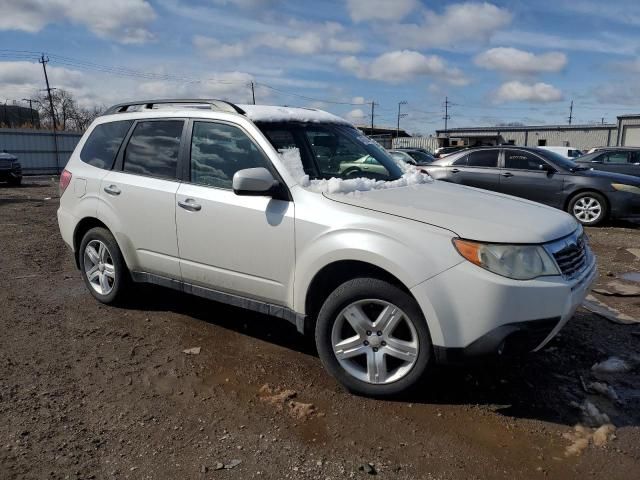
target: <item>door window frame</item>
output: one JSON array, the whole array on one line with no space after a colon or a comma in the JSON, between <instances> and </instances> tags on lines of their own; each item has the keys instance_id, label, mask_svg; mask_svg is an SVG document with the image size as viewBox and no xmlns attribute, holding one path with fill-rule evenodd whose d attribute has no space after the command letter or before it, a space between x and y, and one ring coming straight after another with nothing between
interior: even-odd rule
<instances>
[{"instance_id":1,"label":"door window frame","mask_svg":"<svg viewBox=\"0 0 640 480\"><path fill-rule=\"evenodd\" d=\"M180 182L181 159L184 148L185 136L187 128L188 119L183 117L163 117L161 118L145 118L135 119L134 122L124 138L113 166L112 171L116 171L125 174L148 178L152 178L160 180ZM176 172L174 178L159 177L155 176L141 174L132 172L124 171L124 157L131 138L138 124L142 122L156 122L159 121L182 121L183 123L182 130L176 163Z\"/></svg>"},{"instance_id":2,"label":"door window frame","mask_svg":"<svg viewBox=\"0 0 640 480\"><path fill-rule=\"evenodd\" d=\"M501 169L504 170L523 172L534 172L547 174L550 172L547 170L531 169L522 169L510 168L506 167L506 157L508 151L514 151L526 153L538 158L545 164L555 170L558 170L555 166L551 164L545 159L540 155L534 152L526 150L516 149L503 149L502 153L501 164Z\"/></svg>"},{"instance_id":3,"label":"door window frame","mask_svg":"<svg viewBox=\"0 0 640 480\"><path fill-rule=\"evenodd\" d=\"M275 167L270 157L254 138L243 126L233 122L221 119L199 118L188 118L186 124L183 134L183 142L181 152L178 159L178 168L179 182L195 186L229 192L235 195L232 188L226 188L212 185L208 185L191 181L191 153L193 137L193 127L196 122L217 124L221 124L236 128L244 133L266 160L266 168L280 184L283 194L283 198L278 197L279 200L292 201L292 197L288 187L280 174Z\"/></svg>"}]
</instances>

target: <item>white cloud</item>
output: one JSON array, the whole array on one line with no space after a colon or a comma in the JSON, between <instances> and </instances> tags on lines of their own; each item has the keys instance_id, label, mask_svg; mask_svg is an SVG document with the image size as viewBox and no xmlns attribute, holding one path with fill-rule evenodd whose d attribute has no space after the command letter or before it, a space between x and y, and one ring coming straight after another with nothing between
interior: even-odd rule
<instances>
[{"instance_id":1,"label":"white cloud","mask_svg":"<svg viewBox=\"0 0 640 480\"><path fill-rule=\"evenodd\" d=\"M552 102L562 100L563 96L562 92L552 85L540 82L533 84L529 84L518 81L509 81L501 85L494 94L494 100L499 103L508 102L537 102L541 103Z\"/></svg>"},{"instance_id":2,"label":"white cloud","mask_svg":"<svg viewBox=\"0 0 640 480\"><path fill-rule=\"evenodd\" d=\"M202 51L202 52L207 58L214 59L236 57L246 54L247 50L246 45L239 43L233 44L223 43L218 40L217 39L200 35L193 36L193 43L195 47Z\"/></svg>"},{"instance_id":3,"label":"white cloud","mask_svg":"<svg viewBox=\"0 0 640 480\"><path fill-rule=\"evenodd\" d=\"M636 74L640 73L640 58L636 58L630 61L626 61L614 62L613 65L614 67L624 72Z\"/></svg>"},{"instance_id":4,"label":"white cloud","mask_svg":"<svg viewBox=\"0 0 640 480\"><path fill-rule=\"evenodd\" d=\"M427 10L423 14L422 22L417 24L413 23L387 26L384 30L391 41L396 44L413 48L453 48L462 45L476 45L480 43L487 43L495 32L511 22L512 16L509 11L489 3L466 2L447 6L442 14Z\"/></svg>"},{"instance_id":5,"label":"white cloud","mask_svg":"<svg viewBox=\"0 0 640 480\"><path fill-rule=\"evenodd\" d=\"M417 0L396 0L392 1L386 0L347 0L347 8L352 19L356 22L375 20L388 21L397 21L402 19L412 11L418 7L419 3Z\"/></svg>"},{"instance_id":6,"label":"white cloud","mask_svg":"<svg viewBox=\"0 0 640 480\"><path fill-rule=\"evenodd\" d=\"M434 55L424 55L418 52L409 50L399 50L385 53L368 62L361 61L355 56L344 57L339 61L339 65L359 78L377 80L389 83L399 83L412 80L420 76L436 76L456 85L465 84L468 80L458 68L449 68L441 57Z\"/></svg>"},{"instance_id":7,"label":"white cloud","mask_svg":"<svg viewBox=\"0 0 640 480\"><path fill-rule=\"evenodd\" d=\"M344 116L344 118L349 121L356 124L361 124L367 117L367 116L363 110L359 108L357 108L347 112Z\"/></svg>"},{"instance_id":8,"label":"white cloud","mask_svg":"<svg viewBox=\"0 0 640 480\"><path fill-rule=\"evenodd\" d=\"M542 54L536 54L514 48L508 48L500 47L490 49L476 56L474 60L476 65L483 68L515 74L534 74L546 72L557 72L562 70L567 64L567 58L565 54L560 52L550 52Z\"/></svg>"},{"instance_id":9,"label":"white cloud","mask_svg":"<svg viewBox=\"0 0 640 480\"><path fill-rule=\"evenodd\" d=\"M32 0L27 3L13 0L0 0L0 30L20 30L32 33L38 32L48 24L66 21L84 26L96 35L102 38L108 38L124 44L144 43L153 39L153 34L146 28L156 17L156 13L150 4L145 0Z\"/></svg>"},{"instance_id":10,"label":"white cloud","mask_svg":"<svg viewBox=\"0 0 640 480\"><path fill-rule=\"evenodd\" d=\"M365 102L365 98L361 96L356 96L351 99L351 103L354 104L358 104L358 105L366 103Z\"/></svg>"}]
</instances>

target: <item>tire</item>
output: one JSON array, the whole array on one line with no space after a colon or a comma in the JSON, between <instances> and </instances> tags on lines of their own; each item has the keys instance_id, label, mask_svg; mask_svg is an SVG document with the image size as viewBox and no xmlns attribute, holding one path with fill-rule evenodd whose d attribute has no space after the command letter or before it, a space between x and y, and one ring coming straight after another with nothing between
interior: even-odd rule
<instances>
[{"instance_id":1,"label":"tire","mask_svg":"<svg viewBox=\"0 0 640 480\"><path fill-rule=\"evenodd\" d=\"M425 373L432 357L432 345L426 321L416 301L408 294L391 283L373 278L358 278L345 282L329 295L319 312L315 329L316 346L322 363L329 373L351 392L362 395L376 397L394 396L414 388ZM381 320L385 309L388 314L395 311L396 315L389 315L390 321L378 331L371 319ZM359 322L358 311L365 314L364 322ZM346 339L350 342L342 342L342 348L333 346ZM357 331L353 324L358 325Z\"/></svg>"},{"instance_id":2,"label":"tire","mask_svg":"<svg viewBox=\"0 0 640 480\"><path fill-rule=\"evenodd\" d=\"M22 182L22 177L15 179L14 178L10 178L8 181L9 186L20 187Z\"/></svg>"},{"instance_id":3,"label":"tire","mask_svg":"<svg viewBox=\"0 0 640 480\"><path fill-rule=\"evenodd\" d=\"M106 304L112 304L122 299L129 283L129 273L121 252L114 237L107 229L100 227L95 227L86 232L81 242L77 253L82 277L90 293L99 301ZM93 251L91 255L89 248Z\"/></svg>"},{"instance_id":4,"label":"tire","mask_svg":"<svg viewBox=\"0 0 640 480\"><path fill-rule=\"evenodd\" d=\"M596 192L589 191L576 194L570 201L568 207L568 212L576 218L582 225L589 226L594 226L602 223L608 217L608 205L604 196Z\"/></svg>"}]
</instances>

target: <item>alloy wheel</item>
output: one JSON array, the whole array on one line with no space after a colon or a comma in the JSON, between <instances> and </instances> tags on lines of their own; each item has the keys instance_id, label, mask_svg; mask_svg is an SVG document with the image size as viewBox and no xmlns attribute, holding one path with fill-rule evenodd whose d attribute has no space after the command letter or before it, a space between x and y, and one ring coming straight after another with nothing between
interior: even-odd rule
<instances>
[{"instance_id":1,"label":"alloy wheel","mask_svg":"<svg viewBox=\"0 0 640 480\"><path fill-rule=\"evenodd\" d=\"M574 216L584 223L593 223L599 218L602 213L602 206L596 198L589 196L585 196L578 199L573 206L573 212Z\"/></svg>"},{"instance_id":2,"label":"alloy wheel","mask_svg":"<svg viewBox=\"0 0 640 480\"><path fill-rule=\"evenodd\" d=\"M340 312L332 328L331 338L333 351L338 362L347 373L361 381L373 384L388 384L401 379L409 373L417 361L419 348L418 334L412 320L397 306L387 301L376 299L365 299L351 303Z\"/></svg>"},{"instance_id":3,"label":"alloy wheel","mask_svg":"<svg viewBox=\"0 0 640 480\"><path fill-rule=\"evenodd\" d=\"M92 240L85 246L84 257L84 270L90 285L99 295L108 295L113 289L115 282L115 268L111 254L105 243L99 240Z\"/></svg>"}]
</instances>

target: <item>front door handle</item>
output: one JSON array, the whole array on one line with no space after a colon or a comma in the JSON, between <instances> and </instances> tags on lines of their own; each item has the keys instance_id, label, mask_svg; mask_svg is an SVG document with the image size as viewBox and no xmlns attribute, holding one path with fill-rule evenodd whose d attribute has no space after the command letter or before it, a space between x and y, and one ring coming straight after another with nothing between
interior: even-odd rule
<instances>
[{"instance_id":1,"label":"front door handle","mask_svg":"<svg viewBox=\"0 0 640 480\"><path fill-rule=\"evenodd\" d=\"M502 173L503 178L504 177L508 177L507 178L515 176L513 174L509 172L504 172L506 173Z\"/></svg>"},{"instance_id":2,"label":"front door handle","mask_svg":"<svg viewBox=\"0 0 640 480\"><path fill-rule=\"evenodd\" d=\"M453 173L457 173L461 171L460 170L456 168L455 168L451 169L452 174Z\"/></svg>"},{"instance_id":3,"label":"front door handle","mask_svg":"<svg viewBox=\"0 0 640 480\"><path fill-rule=\"evenodd\" d=\"M190 198L188 198L183 201L179 200L178 205L182 208L189 211L200 211L202 207L201 206L200 204L196 203L194 199Z\"/></svg>"},{"instance_id":4,"label":"front door handle","mask_svg":"<svg viewBox=\"0 0 640 480\"><path fill-rule=\"evenodd\" d=\"M112 195L116 196L120 194L121 192L121 190L115 185L111 185L104 187L104 191L109 194Z\"/></svg>"}]
</instances>

